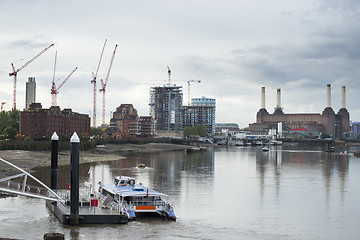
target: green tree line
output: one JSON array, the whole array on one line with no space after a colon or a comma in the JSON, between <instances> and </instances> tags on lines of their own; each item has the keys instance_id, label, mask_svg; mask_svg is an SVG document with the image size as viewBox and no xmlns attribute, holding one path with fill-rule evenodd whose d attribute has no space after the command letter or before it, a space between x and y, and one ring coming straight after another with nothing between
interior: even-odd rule
<instances>
[{"instance_id":1,"label":"green tree line","mask_svg":"<svg viewBox=\"0 0 360 240\"><path fill-rule=\"evenodd\" d=\"M10 111L1 111L0 114L0 139L4 140L5 139L14 139L17 133L18 135L19 131L19 110L14 109Z\"/></svg>"},{"instance_id":2,"label":"green tree line","mask_svg":"<svg viewBox=\"0 0 360 240\"><path fill-rule=\"evenodd\" d=\"M193 127L185 127L184 130L184 137L196 136L205 137L206 135L205 129L203 125L196 125Z\"/></svg>"}]
</instances>

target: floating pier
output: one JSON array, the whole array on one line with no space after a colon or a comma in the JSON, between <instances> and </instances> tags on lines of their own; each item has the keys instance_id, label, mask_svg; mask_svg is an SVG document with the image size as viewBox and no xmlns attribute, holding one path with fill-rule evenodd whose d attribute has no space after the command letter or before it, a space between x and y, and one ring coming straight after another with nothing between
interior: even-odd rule
<instances>
[{"instance_id":1,"label":"floating pier","mask_svg":"<svg viewBox=\"0 0 360 240\"><path fill-rule=\"evenodd\" d=\"M119 213L117 210L113 209L103 208L91 206L91 202L79 202L79 212L77 225L80 224L123 224L128 223L128 215ZM70 212L71 212L70 206L70 202L63 203L55 201L46 200L46 205L63 224L72 224Z\"/></svg>"},{"instance_id":2,"label":"floating pier","mask_svg":"<svg viewBox=\"0 0 360 240\"><path fill-rule=\"evenodd\" d=\"M71 138L71 174L70 197L70 201L66 201L60 198L58 201L46 200L46 205L57 217L63 224L79 225L80 224L109 224L128 223L128 215L118 209L111 208L104 206L99 207L99 199L93 196L89 196L85 201L80 201L79 190L79 146L80 140L78 136L75 132ZM51 173L51 178L52 182L51 185L54 191L56 191L57 185L57 150L58 138L55 132L52 138Z\"/></svg>"},{"instance_id":3,"label":"floating pier","mask_svg":"<svg viewBox=\"0 0 360 240\"><path fill-rule=\"evenodd\" d=\"M6 177L0 179L0 192L42 199L46 200L46 205L63 224L79 225L80 224L122 224L127 223L129 219L128 213L118 206L113 205L108 201L101 201L100 197L89 192L81 195L79 193L79 146L80 140L75 132L71 139L71 179L70 190L57 190L58 161L58 137L55 131L52 137L51 170L51 188L24 170L13 164L5 160L0 158L0 163L6 164L22 173ZM33 186L26 183L28 178L36 182L40 186ZM22 183L18 178L23 178ZM12 181L17 178L19 181Z\"/></svg>"}]
</instances>

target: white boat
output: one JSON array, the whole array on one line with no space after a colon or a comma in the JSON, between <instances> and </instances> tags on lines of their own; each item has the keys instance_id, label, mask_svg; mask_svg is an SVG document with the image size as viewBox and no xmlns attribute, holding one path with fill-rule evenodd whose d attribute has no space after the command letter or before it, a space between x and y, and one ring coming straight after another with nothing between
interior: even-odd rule
<instances>
[{"instance_id":1,"label":"white boat","mask_svg":"<svg viewBox=\"0 0 360 240\"><path fill-rule=\"evenodd\" d=\"M153 190L146 187L141 184L135 184L135 179L127 176L116 176L114 180L114 184L106 185L100 185L99 191L102 196L102 200L104 205L115 206L121 211L125 212L128 216L129 220L136 220L136 213L156 213L168 220L177 220L172 206L162 199L166 195Z\"/></svg>"},{"instance_id":2,"label":"white boat","mask_svg":"<svg viewBox=\"0 0 360 240\"><path fill-rule=\"evenodd\" d=\"M269 147L267 146L265 146L261 149L264 151L269 151Z\"/></svg>"}]
</instances>

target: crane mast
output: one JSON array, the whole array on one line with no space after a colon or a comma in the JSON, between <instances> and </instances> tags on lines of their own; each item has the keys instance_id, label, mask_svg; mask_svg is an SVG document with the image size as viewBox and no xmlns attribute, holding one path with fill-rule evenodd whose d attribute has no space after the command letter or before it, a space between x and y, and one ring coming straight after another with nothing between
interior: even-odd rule
<instances>
[{"instance_id":1,"label":"crane mast","mask_svg":"<svg viewBox=\"0 0 360 240\"><path fill-rule=\"evenodd\" d=\"M105 40L100 57L96 71L96 74L92 73L93 77L93 80L91 82L93 85L93 128L96 128L96 91L97 89L96 84L96 80L98 72L102 58L105 47L107 40L106 38Z\"/></svg>"},{"instance_id":2,"label":"crane mast","mask_svg":"<svg viewBox=\"0 0 360 240\"><path fill-rule=\"evenodd\" d=\"M1 111L3 111L3 107L6 103L7 102L2 102L1 105Z\"/></svg>"},{"instance_id":3,"label":"crane mast","mask_svg":"<svg viewBox=\"0 0 360 240\"><path fill-rule=\"evenodd\" d=\"M105 83L101 78L101 82L102 88L98 91L102 92L103 97L102 108L102 126L106 125L105 124L105 96L106 88L109 77L109 76L113 62L114 58L118 45L116 43L115 49L114 49L110 63L110 65L106 76Z\"/></svg>"},{"instance_id":4,"label":"crane mast","mask_svg":"<svg viewBox=\"0 0 360 240\"><path fill-rule=\"evenodd\" d=\"M190 106L190 83L193 82L201 83L201 80L189 80L187 81L188 85L188 106Z\"/></svg>"},{"instance_id":5,"label":"crane mast","mask_svg":"<svg viewBox=\"0 0 360 240\"><path fill-rule=\"evenodd\" d=\"M171 83L171 71L169 67L170 66L167 66L168 72L168 83L169 87Z\"/></svg>"},{"instance_id":6,"label":"crane mast","mask_svg":"<svg viewBox=\"0 0 360 240\"><path fill-rule=\"evenodd\" d=\"M61 86L56 87L54 80L52 83L51 95L52 93L52 106L57 106L57 94L58 94L60 89L64 84L71 76L77 69L77 66L65 79L60 85Z\"/></svg>"},{"instance_id":7,"label":"crane mast","mask_svg":"<svg viewBox=\"0 0 360 240\"><path fill-rule=\"evenodd\" d=\"M16 109L16 93L17 75L19 71L20 71L31 63L44 53L50 48L55 45L53 44L51 44L51 45L42 50L41 52L36 55L31 59L24 64L24 65L17 69L15 68L13 63L11 63L12 68L13 72L9 73L9 77L14 76L14 80L13 97L13 109Z\"/></svg>"}]
</instances>

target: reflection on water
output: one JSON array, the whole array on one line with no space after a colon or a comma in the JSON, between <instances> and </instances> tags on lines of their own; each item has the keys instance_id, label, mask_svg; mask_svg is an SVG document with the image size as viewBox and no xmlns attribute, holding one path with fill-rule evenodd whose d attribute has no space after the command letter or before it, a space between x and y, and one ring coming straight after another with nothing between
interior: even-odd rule
<instances>
[{"instance_id":1,"label":"reflection on water","mask_svg":"<svg viewBox=\"0 0 360 240\"><path fill-rule=\"evenodd\" d=\"M360 180L360 161L352 156L325 152L320 148L300 148L296 146L270 147L270 152L263 152L260 147L238 147L209 149L205 152L187 154L182 151L164 152L132 156L116 161L109 161L80 165L81 188L92 185L96 191L99 181L107 184L112 182L115 175L126 175L132 177L153 189L168 195L168 201L173 204L178 220L174 222L168 222L155 218L144 218L126 225L97 225L74 227L62 225L45 207L44 201L24 198L0 199L0 237L24 238L24 232L35 238L39 238L39 233L54 232L63 232L67 239L101 239L105 236L109 238L136 239L140 238L161 239L216 239L220 238L229 239L356 239L360 232L358 225L360 191L358 187ZM66 189L70 181L70 166L59 167L59 187ZM49 185L50 175L50 168L38 168L35 175ZM145 164L146 168L137 168L138 164ZM17 231L19 224L21 231ZM27 210L30 205L32 210Z\"/></svg>"}]
</instances>

